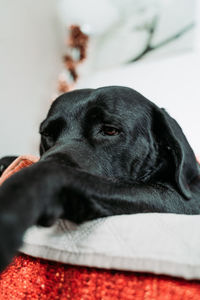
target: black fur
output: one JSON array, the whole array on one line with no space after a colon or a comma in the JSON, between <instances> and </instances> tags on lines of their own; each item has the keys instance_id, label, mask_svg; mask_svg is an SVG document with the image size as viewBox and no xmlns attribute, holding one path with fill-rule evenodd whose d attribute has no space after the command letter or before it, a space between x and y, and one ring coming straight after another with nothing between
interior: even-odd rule
<instances>
[{"instance_id":1,"label":"black fur","mask_svg":"<svg viewBox=\"0 0 200 300\"><path fill-rule=\"evenodd\" d=\"M161 109L138 93L130 88L113 86L96 89L87 89L74 91L60 96L52 105L46 119L40 125L41 141L40 149L41 157L39 162L15 174L4 183L0 189L0 234L1 238L0 251L0 264L1 270L8 264L22 242L22 237L26 229L35 224L46 226L52 225L57 218L64 218L79 223L94 219L113 215L155 212L186 214L200 214L200 186L199 167L193 152L177 122L169 116L165 110ZM1 160L0 165L5 165L5 161Z\"/></svg>"}]
</instances>

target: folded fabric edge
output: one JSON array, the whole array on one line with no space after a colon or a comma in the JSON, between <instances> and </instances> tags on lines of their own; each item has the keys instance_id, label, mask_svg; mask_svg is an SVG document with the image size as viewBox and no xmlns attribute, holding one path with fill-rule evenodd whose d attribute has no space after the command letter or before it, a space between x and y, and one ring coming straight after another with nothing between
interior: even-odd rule
<instances>
[{"instance_id":1,"label":"folded fabric edge","mask_svg":"<svg viewBox=\"0 0 200 300\"><path fill-rule=\"evenodd\" d=\"M165 275L183 278L189 280L200 279L200 266L193 266L186 264L182 264L175 262L165 261L157 259L143 258L136 258L114 257L107 256L100 254L95 253L91 254L79 253L67 253L67 251L54 249L47 246L30 245L25 243L19 251L22 253L35 257L67 264L82 266L119 270L137 272L142 272L153 273L159 275Z\"/></svg>"}]
</instances>

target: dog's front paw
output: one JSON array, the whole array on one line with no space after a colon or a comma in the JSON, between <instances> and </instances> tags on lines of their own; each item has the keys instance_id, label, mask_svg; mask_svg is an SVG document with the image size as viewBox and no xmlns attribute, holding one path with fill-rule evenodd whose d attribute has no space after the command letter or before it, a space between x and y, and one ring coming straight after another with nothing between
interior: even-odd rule
<instances>
[{"instance_id":1,"label":"dog's front paw","mask_svg":"<svg viewBox=\"0 0 200 300\"><path fill-rule=\"evenodd\" d=\"M2 272L9 264L16 253L18 248L21 246L22 240L16 227L17 222L16 221L16 217L12 215L3 213L5 214L1 215L0 216L0 236L1 240L0 247L0 272Z\"/></svg>"}]
</instances>

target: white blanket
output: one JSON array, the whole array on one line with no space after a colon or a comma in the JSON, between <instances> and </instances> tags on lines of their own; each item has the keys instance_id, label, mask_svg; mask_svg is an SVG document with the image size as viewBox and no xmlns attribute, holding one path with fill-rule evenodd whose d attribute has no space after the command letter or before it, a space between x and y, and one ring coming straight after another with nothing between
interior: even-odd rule
<instances>
[{"instance_id":1,"label":"white blanket","mask_svg":"<svg viewBox=\"0 0 200 300\"><path fill-rule=\"evenodd\" d=\"M187 279L200 279L200 216L193 216L151 213L147 214L126 215L103 218L95 221L87 222L79 226L67 221L60 220L53 226L49 228L34 227L28 230L24 238L24 245L20 251L33 256L70 264L135 271L150 272L183 277Z\"/></svg>"}]
</instances>

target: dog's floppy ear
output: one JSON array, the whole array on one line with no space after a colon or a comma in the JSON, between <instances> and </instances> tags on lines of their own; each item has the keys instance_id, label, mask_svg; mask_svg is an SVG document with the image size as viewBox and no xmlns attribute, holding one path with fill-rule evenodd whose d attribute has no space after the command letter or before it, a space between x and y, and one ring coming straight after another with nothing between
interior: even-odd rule
<instances>
[{"instance_id":1,"label":"dog's floppy ear","mask_svg":"<svg viewBox=\"0 0 200 300\"><path fill-rule=\"evenodd\" d=\"M49 128L48 130L49 124L51 124L51 118L46 118L40 125L39 130L40 136L41 134L40 146L39 151L40 149L40 156L42 156L48 149L48 147L46 139L44 139L44 136L48 137L48 136L50 132ZM51 127L50 128L51 130Z\"/></svg>"},{"instance_id":2,"label":"dog's floppy ear","mask_svg":"<svg viewBox=\"0 0 200 300\"><path fill-rule=\"evenodd\" d=\"M156 111L153 120L153 126L156 133L158 143L165 147L172 156L173 158L175 169L174 176L175 182L178 188L181 193L185 198L190 199L192 195L190 190L189 185L198 175L199 177L199 171L198 164L193 151L190 146L182 130L178 124L164 109L160 109L156 107L155 110Z\"/></svg>"},{"instance_id":3,"label":"dog's floppy ear","mask_svg":"<svg viewBox=\"0 0 200 300\"><path fill-rule=\"evenodd\" d=\"M55 114L52 116L47 116L47 117L41 124L39 130L40 135L41 133L40 151L40 155L41 155L45 152L51 147L53 146L57 138L65 125L65 120L61 117Z\"/></svg>"}]
</instances>

